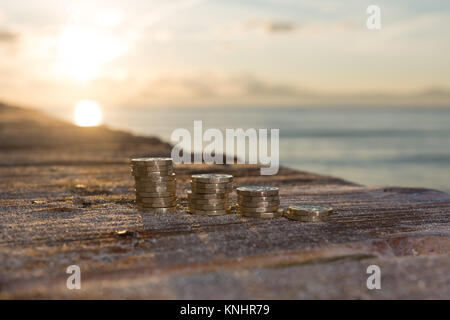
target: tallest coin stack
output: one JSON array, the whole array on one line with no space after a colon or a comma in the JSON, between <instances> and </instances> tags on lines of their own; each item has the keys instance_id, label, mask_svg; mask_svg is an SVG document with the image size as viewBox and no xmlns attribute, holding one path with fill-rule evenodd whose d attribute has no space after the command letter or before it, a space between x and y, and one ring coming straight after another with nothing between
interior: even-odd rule
<instances>
[{"instance_id":1,"label":"tallest coin stack","mask_svg":"<svg viewBox=\"0 0 450 320\"><path fill-rule=\"evenodd\" d=\"M163 213L174 212L176 208L176 181L175 174L173 170L173 165L172 158L139 158L131 160L132 174L135 179L136 201L139 209L143 211L148 211L158 213Z\"/></svg>"}]
</instances>

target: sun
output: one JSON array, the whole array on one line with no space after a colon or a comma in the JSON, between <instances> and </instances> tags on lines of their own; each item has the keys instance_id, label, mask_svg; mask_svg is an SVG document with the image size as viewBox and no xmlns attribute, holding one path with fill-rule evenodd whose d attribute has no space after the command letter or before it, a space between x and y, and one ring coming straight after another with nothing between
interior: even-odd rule
<instances>
[{"instance_id":1,"label":"sun","mask_svg":"<svg viewBox=\"0 0 450 320\"><path fill-rule=\"evenodd\" d=\"M94 101L88 100L82 100L77 103L75 107L74 116L74 121L78 126L85 127L97 126L101 124L102 120L102 112L99 104Z\"/></svg>"}]
</instances>

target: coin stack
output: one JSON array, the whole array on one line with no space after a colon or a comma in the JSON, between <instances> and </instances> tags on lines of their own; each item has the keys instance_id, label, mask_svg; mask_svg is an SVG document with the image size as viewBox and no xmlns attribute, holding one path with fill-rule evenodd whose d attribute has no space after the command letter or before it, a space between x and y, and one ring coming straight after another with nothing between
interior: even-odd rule
<instances>
[{"instance_id":1,"label":"coin stack","mask_svg":"<svg viewBox=\"0 0 450 320\"><path fill-rule=\"evenodd\" d=\"M192 191L188 191L189 211L194 214L208 215L210 216L227 214L230 213L230 209L228 200L228 196L232 190L233 176L226 174L196 174L191 176L191 187Z\"/></svg>"},{"instance_id":2,"label":"coin stack","mask_svg":"<svg viewBox=\"0 0 450 320\"><path fill-rule=\"evenodd\" d=\"M148 211L158 213L164 213L175 212L176 206L176 181L175 174L173 171L172 158L138 158L131 160L132 174L135 179L136 201L139 209L143 211Z\"/></svg>"},{"instance_id":3,"label":"coin stack","mask_svg":"<svg viewBox=\"0 0 450 320\"><path fill-rule=\"evenodd\" d=\"M245 186L237 188L238 203L237 210L238 213L248 217L267 218L272 218L280 216L281 212L278 210L279 202L279 190L277 187L259 186Z\"/></svg>"},{"instance_id":4,"label":"coin stack","mask_svg":"<svg viewBox=\"0 0 450 320\"><path fill-rule=\"evenodd\" d=\"M284 214L285 217L289 219L294 220L305 222L321 222L328 221L329 217L333 210L331 207L324 206L306 205L296 205L292 206L289 206Z\"/></svg>"}]
</instances>

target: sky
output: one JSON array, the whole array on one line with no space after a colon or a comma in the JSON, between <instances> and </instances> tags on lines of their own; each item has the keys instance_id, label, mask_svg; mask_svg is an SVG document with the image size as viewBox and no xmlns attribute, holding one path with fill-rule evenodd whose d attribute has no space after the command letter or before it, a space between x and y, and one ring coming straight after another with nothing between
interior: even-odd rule
<instances>
[{"instance_id":1,"label":"sky","mask_svg":"<svg viewBox=\"0 0 450 320\"><path fill-rule=\"evenodd\" d=\"M112 1L0 0L0 101L42 108L55 108L71 106L83 99L91 99L106 107L265 105L396 104L450 105L450 2L431 0L366 1L362 0L336 1L307 0L236 0ZM368 5L378 5L381 9L381 30L369 30L366 25Z\"/></svg>"}]
</instances>

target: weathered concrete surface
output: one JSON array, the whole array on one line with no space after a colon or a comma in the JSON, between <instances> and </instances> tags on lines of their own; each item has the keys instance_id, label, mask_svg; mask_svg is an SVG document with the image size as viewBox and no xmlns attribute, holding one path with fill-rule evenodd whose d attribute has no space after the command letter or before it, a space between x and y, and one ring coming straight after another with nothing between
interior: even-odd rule
<instances>
[{"instance_id":1,"label":"weathered concrete surface","mask_svg":"<svg viewBox=\"0 0 450 320\"><path fill-rule=\"evenodd\" d=\"M133 180L129 173L128 158L135 156L168 154L170 147L156 139L139 138L102 128L83 130L29 111L0 107L0 298L191 298L195 299L226 298L312 299L335 298L377 299L382 298L450 298L450 195L435 190L392 187L364 187L329 177L284 169L276 176L261 177L257 168L245 166L180 166L176 168L180 209L179 214L167 215L142 214L134 209ZM200 217L185 213L186 198L183 191L192 172L232 172L237 184L262 184L280 186L282 206L297 203L327 204L335 207L335 214L329 223L301 223L283 218L264 220L231 215L216 217ZM372 264L380 265L382 272L382 290L368 290L366 286L366 267ZM79 265L82 271L82 290L66 289L66 267L73 264ZM115 232L125 229L130 231L124 237Z\"/></svg>"}]
</instances>

